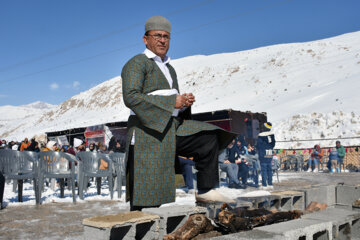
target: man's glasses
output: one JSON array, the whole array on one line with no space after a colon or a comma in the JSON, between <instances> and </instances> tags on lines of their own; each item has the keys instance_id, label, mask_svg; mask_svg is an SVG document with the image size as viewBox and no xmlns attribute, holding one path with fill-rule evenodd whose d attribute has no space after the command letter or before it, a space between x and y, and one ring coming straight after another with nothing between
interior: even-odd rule
<instances>
[{"instance_id":1,"label":"man's glasses","mask_svg":"<svg viewBox=\"0 0 360 240\"><path fill-rule=\"evenodd\" d=\"M168 35L154 34L153 35L147 34L147 36L152 36L155 40L159 41L163 38L165 41L169 41L170 40L170 36Z\"/></svg>"}]
</instances>

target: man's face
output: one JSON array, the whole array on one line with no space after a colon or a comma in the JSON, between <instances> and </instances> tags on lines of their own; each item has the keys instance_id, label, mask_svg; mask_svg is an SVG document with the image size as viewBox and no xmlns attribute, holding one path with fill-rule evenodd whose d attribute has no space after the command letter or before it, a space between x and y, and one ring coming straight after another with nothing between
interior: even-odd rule
<instances>
[{"instance_id":1,"label":"man's face","mask_svg":"<svg viewBox=\"0 0 360 240\"><path fill-rule=\"evenodd\" d=\"M168 51L169 47L170 35L168 32L159 30L150 30L152 31L148 31L148 35L147 36L145 35L143 36L143 40L148 49L150 50L158 56L163 59Z\"/></svg>"}]
</instances>

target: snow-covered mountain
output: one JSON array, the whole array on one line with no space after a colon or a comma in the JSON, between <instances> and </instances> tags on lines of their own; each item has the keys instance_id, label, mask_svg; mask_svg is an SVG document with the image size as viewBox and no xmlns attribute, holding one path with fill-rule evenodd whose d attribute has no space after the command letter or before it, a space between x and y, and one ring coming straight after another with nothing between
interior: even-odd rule
<instances>
[{"instance_id":1,"label":"snow-covered mountain","mask_svg":"<svg viewBox=\"0 0 360 240\"><path fill-rule=\"evenodd\" d=\"M318 139L360 136L360 94L360 32L355 32L327 39L309 42L276 45L238 52L217 54L208 56L199 55L173 60L172 64L177 72L181 92L192 92L196 97L196 102L193 108L193 113L226 109L257 112L268 112L268 118L273 124L277 140L289 140ZM10 139L15 138L20 139L49 131L53 131L117 121L126 121L130 111L123 105L121 89L121 77L116 77L73 97L52 109L41 113L29 116L24 113L19 113L16 121L9 121L7 106L0 107L0 138ZM277 148L294 147L310 147L319 142L307 141L298 142L281 142L277 143ZM342 141L345 145L352 144L359 144L359 139L354 138ZM335 141L320 141L323 146L333 145Z\"/></svg>"}]
</instances>

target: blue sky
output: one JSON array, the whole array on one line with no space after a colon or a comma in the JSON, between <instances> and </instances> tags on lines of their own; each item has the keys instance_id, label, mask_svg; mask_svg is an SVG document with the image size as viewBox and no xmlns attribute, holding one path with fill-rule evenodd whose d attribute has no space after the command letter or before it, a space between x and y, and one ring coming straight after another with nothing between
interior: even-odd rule
<instances>
[{"instance_id":1,"label":"blue sky","mask_svg":"<svg viewBox=\"0 0 360 240\"><path fill-rule=\"evenodd\" d=\"M0 105L22 105L37 101L59 104L69 98L98 84L121 74L121 69L128 59L144 50L142 39L145 21L151 16L160 15L167 17L172 24L172 39L168 54L172 59L201 54L206 55L227 52L233 52L281 43L301 42L321 39L360 30L360 21L359 17L360 1L356 0L215 0L150 1L80 0L75 1L23 0L1 0L0 8Z\"/></svg>"}]
</instances>

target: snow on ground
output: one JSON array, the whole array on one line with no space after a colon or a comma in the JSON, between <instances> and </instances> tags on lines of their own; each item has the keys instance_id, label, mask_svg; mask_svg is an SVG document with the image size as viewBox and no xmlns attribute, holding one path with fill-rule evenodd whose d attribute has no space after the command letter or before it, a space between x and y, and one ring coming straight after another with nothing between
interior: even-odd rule
<instances>
[{"instance_id":1,"label":"snow on ground","mask_svg":"<svg viewBox=\"0 0 360 240\"><path fill-rule=\"evenodd\" d=\"M5 206L12 206L35 205L35 195L32 183L26 181L23 186L23 202L18 202L18 193L13 191L13 186L12 182L5 183L4 202ZM221 186L217 189L221 194L234 199L243 196L265 196L270 194L268 191L260 190L249 186L246 190L228 188L226 183L221 182ZM71 189L65 188L64 194L64 198L60 198L60 189L56 188L54 192L51 188L49 183L49 187L44 185L45 189L41 197L43 204L66 202L72 202L72 193ZM102 185L101 195L97 195L97 190L93 181L84 196L84 200L82 200L77 196L76 203L83 203L87 201L106 201L110 200L109 188L106 183ZM162 205L161 207L177 205L190 205L195 206L195 195L188 193L183 189L176 189L176 202ZM129 208L129 203L125 203L125 186L122 189L122 195L120 199L118 198L118 194L116 190L114 190L113 200L118 202L117 206L121 209ZM279 175L280 182L296 177L297 176L290 172L281 172ZM275 174L272 181L277 182ZM77 188L75 192L77 193Z\"/></svg>"}]
</instances>

